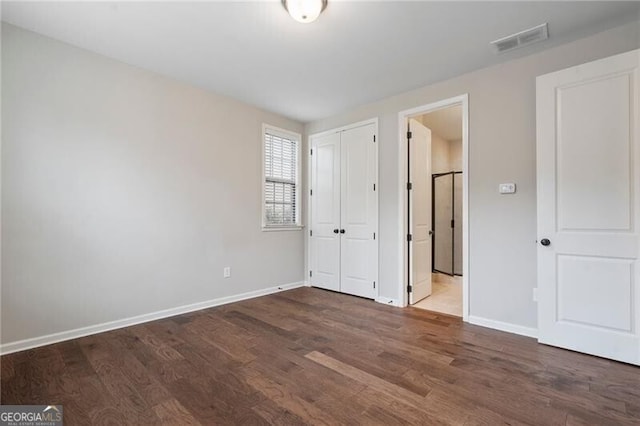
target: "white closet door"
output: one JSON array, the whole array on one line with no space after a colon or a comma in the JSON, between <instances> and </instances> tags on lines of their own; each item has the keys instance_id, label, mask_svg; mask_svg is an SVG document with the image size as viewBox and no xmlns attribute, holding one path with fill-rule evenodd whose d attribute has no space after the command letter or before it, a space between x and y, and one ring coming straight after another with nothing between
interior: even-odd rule
<instances>
[{"instance_id":1,"label":"white closet door","mask_svg":"<svg viewBox=\"0 0 640 426\"><path fill-rule=\"evenodd\" d=\"M311 187L313 191L311 198L311 229L313 234L310 239L311 267L312 275L310 279L310 285L335 291L340 291L340 165L340 133L334 133L324 136L312 138L311 145L313 152L311 159Z\"/></svg>"},{"instance_id":2,"label":"white closet door","mask_svg":"<svg viewBox=\"0 0 640 426\"><path fill-rule=\"evenodd\" d=\"M376 125L371 124L347 130L341 132L341 233L341 259L341 292L368 298L375 298L374 282L377 278L377 245L373 235L377 230L377 199L374 187L376 183L376 152L374 138Z\"/></svg>"},{"instance_id":3,"label":"white closet door","mask_svg":"<svg viewBox=\"0 0 640 426\"><path fill-rule=\"evenodd\" d=\"M637 50L539 77L537 83L538 262L539 336L540 342L634 364L640 365L640 198L639 87L640 50Z\"/></svg>"},{"instance_id":4,"label":"white closet door","mask_svg":"<svg viewBox=\"0 0 640 426\"><path fill-rule=\"evenodd\" d=\"M410 281L412 289L410 296L410 304L414 304L432 294L432 284L431 280L432 272L432 190L431 167L431 130L414 119L409 119L409 128L412 136L409 142L410 156L410 181L412 185L411 195L410 226L412 237L409 248L411 257L410 274Z\"/></svg>"}]
</instances>

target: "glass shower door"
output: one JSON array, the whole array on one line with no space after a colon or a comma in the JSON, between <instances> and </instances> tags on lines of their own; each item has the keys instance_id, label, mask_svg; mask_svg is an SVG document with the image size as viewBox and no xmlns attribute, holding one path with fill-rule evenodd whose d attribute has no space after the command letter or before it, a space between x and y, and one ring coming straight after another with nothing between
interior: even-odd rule
<instances>
[{"instance_id":1,"label":"glass shower door","mask_svg":"<svg viewBox=\"0 0 640 426\"><path fill-rule=\"evenodd\" d=\"M432 175L432 206L433 228L434 232L432 241L433 271L449 275L462 275L462 172L449 172Z\"/></svg>"}]
</instances>

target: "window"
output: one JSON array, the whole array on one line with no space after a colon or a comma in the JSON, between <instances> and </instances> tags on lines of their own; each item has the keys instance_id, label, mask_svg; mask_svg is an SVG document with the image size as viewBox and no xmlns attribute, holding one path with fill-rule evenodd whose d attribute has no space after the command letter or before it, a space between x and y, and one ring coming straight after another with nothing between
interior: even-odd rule
<instances>
[{"instance_id":1,"label":"window","mask_svg":"<svg viewBox=\"0 0 640 426\"><path fill-rule=\"evenodd\" d=\"M281 129L263 124L264 161L263 186L263 229L287 229L300 227L299 194L300 187L299 168L300 135Z\"/></svg>"}]
</instances>

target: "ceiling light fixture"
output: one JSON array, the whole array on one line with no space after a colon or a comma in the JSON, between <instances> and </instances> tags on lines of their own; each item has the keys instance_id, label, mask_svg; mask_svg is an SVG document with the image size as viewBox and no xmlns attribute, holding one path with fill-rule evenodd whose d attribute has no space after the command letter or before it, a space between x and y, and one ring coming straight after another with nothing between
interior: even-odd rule
<instances>
[{"instance_id":1,"label":"ceiling light fixture","mask_svg":"<svg viewBox=\"0 0 640 426\"><path fill-rule=\"evenodd\" d=\"M310 23L316 20L327 5L327 0L281 0L284 7L293 19L302 23Z\"/></svg>"}]
</instances>

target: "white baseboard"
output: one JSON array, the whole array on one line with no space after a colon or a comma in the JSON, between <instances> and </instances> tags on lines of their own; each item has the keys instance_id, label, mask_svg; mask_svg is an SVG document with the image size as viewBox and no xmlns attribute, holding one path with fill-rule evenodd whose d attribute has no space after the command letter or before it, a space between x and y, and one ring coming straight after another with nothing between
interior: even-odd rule
<instances>
[{"instance_id":1,"label":"white baseboard","mask_svg":"<svg viewBox=\"0 0 640 426\"><path fill-rule=\"evenodd\" d=\"M403 307L400 305L393 299L380 296L375 299L375 301L378 303L389 305L397 307Z\"/></svg>"},{"instance_id":2,"label":"white baseboard","mask_svg":"<svg viewBox=\"0 0 640 426\"><path fill-rule=\"evenodd\" d=\"M38 337L7 343L0 345L0 355L4 355L51 344L95 334L160 319L222 305L258 297L296 288L304 286L305 282L296 282L263 289L186 305L128 318L56 333Z\"/></svg>"},{"instance_id":3,"label":"white baseboard","mask_svg":"<svg viewBox=\"0 0 640 426\"><path fill-rule=\"evenodd\" d=\"M537 329L504 322L484 318L470 315L468 318L468 322L472 324L507 332L525 336L534 338L538 338L538 331Z\"/></svg>"}]
</instances>

